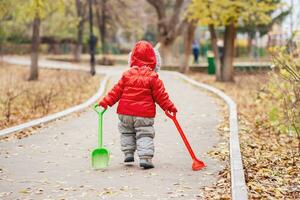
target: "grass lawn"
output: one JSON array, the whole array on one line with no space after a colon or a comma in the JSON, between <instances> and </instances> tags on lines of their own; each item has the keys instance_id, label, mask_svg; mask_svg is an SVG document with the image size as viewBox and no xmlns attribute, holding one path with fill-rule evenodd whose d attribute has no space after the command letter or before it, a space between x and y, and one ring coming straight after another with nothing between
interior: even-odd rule
<instances>
[{"instance_id":1,"label":"grass lawn","mask_svg":"<svg viewBox=\"0 0 300 200\"><path fill-rule=\"evenodd\" d=\"M28 81L26 80L29 74L29 68L20 66L3 63L0 63L0 129L2 129L19 124L53 113L60 111L83 102L93 95L98 89L101 77L97 75L92 77L85 72L78 72L58 70L39 69L39 81Z\"/></svg>"},{"instance_id":2,"label":"grass lawn","mask_svg":"<svg viewBox=\"0 0 300 200\"><path fill-rule=\"evenodd\" d=\"M236 102L238 107L239 131L243 163L245 170L245 174L247 185L249 189L249 199L300 199L300 160L297 148L297 141L296 136L289 136L286 134L277 134L275 130L269 125L268 116L267 104L273 103L269 101L265 101L261 96L267 86L269 77L268 72L258 72L254 73L237 73L235 77L235 83L223 83L215 82L215 77L202 73L193 73L188 75L201 82L207 83L220 89L229 95ZM221 172L218 183L212 187L204 189L205 196L209 199L227 199L230 193L230 178L229 165L225 170ZM222 145L208 154L220 159L228 161L228 145ZM228 134L228 125L224 125L220 127L220 131Z\"/></svg>"}]
</instances>

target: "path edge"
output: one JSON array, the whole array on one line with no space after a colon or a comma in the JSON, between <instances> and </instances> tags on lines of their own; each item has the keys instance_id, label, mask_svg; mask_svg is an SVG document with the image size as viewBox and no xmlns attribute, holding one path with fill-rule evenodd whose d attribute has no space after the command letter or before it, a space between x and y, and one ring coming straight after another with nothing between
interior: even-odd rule
<instances>
[{"instance_id":1,"label":"path edge","mask_svg":"<svg viewBox=\"0 0 300 200\"><path fill-rule=\"evenodd\" d=\"M190 78L185 75L178 72L167 72L174 74L195 86L199 87L215 94L221 98L228 106L229 112L230 134L230 158L231 180L231 194L232 200L248 200L247 186L246 185L244 172L241 153L240 148L238 128L237 107L235 102L226 94L220 90L216 88L206 84L202 83Z\"/></svg>"},{"instance_id":2,"label":"path edge","mask_svg":"<svg viewBox=\"0 0 300 200\"><path fill-rule=\"evenodd\" d=\"M100 83L100 86L95 94L86 101L78 105L71 107L68 108L62 111L49 115L24 123L14 126L4 129L0 130L0 137L2 137L22 130L52 121L60 118L70 114L81 110L91 105L95 102L104 94L108 80L111 76L107 74L106 73L103 79Z\"/></svg>"}]
</instances>

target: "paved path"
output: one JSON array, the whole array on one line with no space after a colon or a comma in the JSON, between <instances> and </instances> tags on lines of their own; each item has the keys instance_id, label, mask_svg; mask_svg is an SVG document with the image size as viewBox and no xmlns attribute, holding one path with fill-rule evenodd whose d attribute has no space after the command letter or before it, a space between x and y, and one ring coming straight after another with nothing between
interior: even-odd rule
<instances>
[{"instance_id":1,"label":"paved path","mask_svg":"<svg viewBox=\"0 0 300 200\"><path fill-rule=\"evenodd\" d=\"M77 118L63 119L53 123L47 128L40 129L36 134L21 140L4 141L0 143L0 199L95 199L167 199L171 198L180 199L202 199L199 187L211 184L216 181L217 173L222 167L222 163L212 160L204 154L221 140L216 135L216 127L219 122L217 107L212 98L180 79L165 72L159 73L179 111L178 117L197 155L206 162L208 167L203 170L195 172L191 170L191 161L180 137L172 123L159 108L155 123L156 134L155 143L155 155L154 160L155 168L150 170L139 169L137 160L132 166L126 166L122 163L123 159L119 143L119 135L117 128L116 105L105 113L104 123L104 135L105 145L111 152L111 161L108 170L92 170L90 160L90 152L97 144L97 116L90 108ZM119 79L118 75L112 77L110 86Z\"/></svg>"}]
</instances>

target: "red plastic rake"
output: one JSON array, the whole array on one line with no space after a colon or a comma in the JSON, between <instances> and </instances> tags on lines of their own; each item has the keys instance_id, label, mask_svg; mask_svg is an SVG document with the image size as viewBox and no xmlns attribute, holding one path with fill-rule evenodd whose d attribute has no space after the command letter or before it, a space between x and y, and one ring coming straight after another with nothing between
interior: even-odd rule
<instances>
[{"instance_id":1,"label":"red plastic rake","mask_svg":"<svg viewBox=\"0 0 300 200\"><path fill-rule=\"evenodd\" d=\"M193 160L192 167L193 170L196 171L200 170L206 166L204 162L196 158L196 157L185 135L180 125L177 120L176 115L176 113L170 113L167 111L165 112L168 117L173 120L173 121L181 136L185 144L186 148L187 148L192 159Z\"/></svg>"}]
</instances>

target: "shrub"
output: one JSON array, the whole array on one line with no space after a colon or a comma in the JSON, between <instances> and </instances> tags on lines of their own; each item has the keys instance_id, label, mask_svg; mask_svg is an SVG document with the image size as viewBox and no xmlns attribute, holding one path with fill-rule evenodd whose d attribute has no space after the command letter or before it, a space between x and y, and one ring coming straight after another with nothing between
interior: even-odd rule
<instances>
[{"instance_id":1,"label":"shrub","mask_svg":"<svg viewBox=\"0 0 300 200\"><path fill-rule=\"evenodd\" d=\"M282 134L288 134L292 138L297 138L298 142L298 152L300 155L300 59L292 52L287 52L285 48L275 48L271 50L274 65L273 69L267 89L268 92L266 97L269 101L269 121L271 126L275 129L277 133Z\"/></svg>"}]
</instances>

